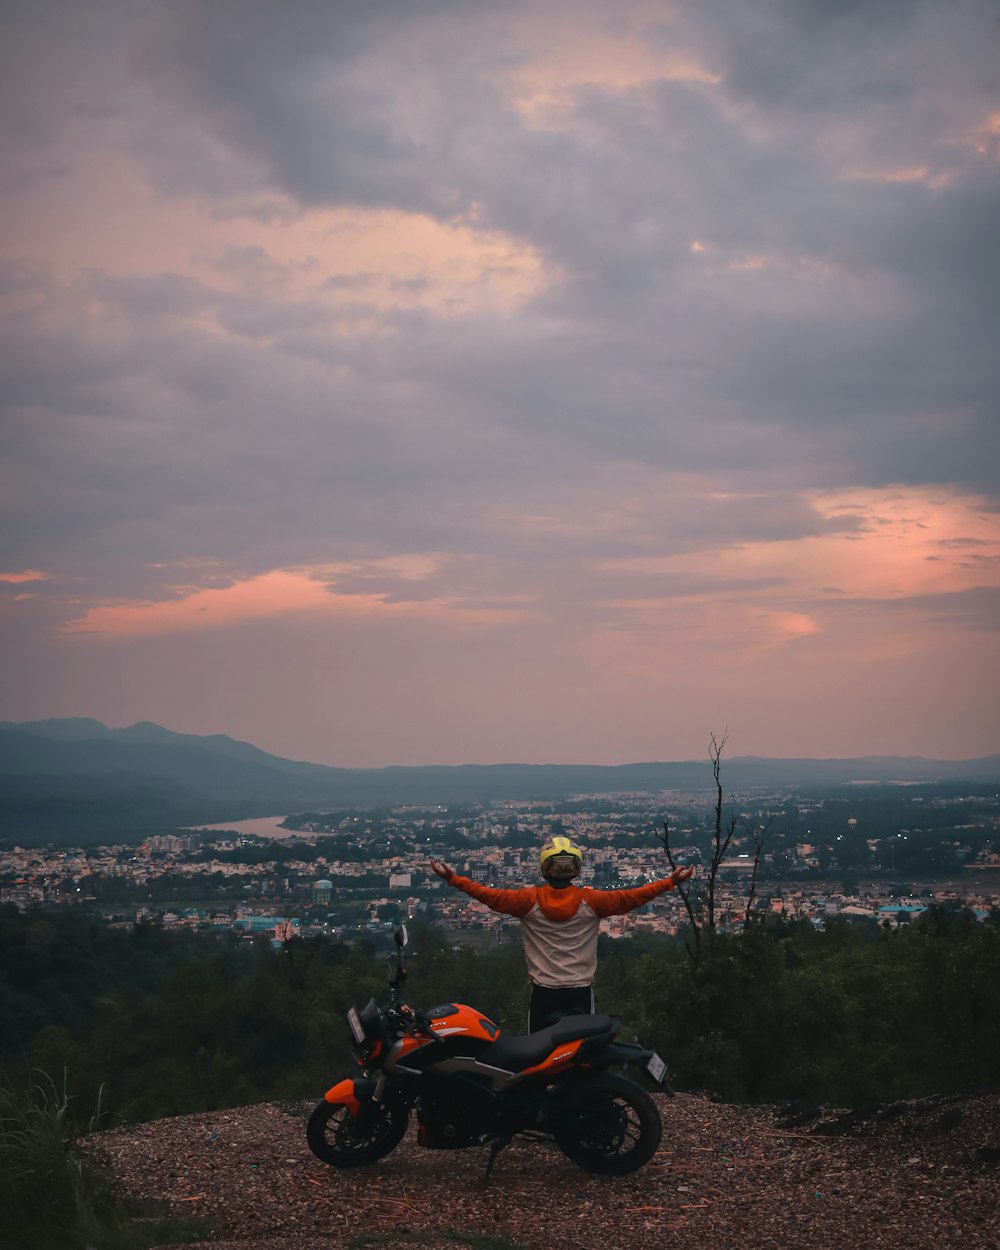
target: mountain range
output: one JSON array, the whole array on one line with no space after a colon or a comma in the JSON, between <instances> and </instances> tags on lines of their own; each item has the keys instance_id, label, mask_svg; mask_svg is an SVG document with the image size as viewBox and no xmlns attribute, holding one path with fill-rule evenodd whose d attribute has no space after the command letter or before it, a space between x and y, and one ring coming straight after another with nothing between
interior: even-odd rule
<instances>
[{"instance_id":1,"label":"mountain range","mask_svg":"<svg viewBox=\"0 0 1000 1250\"><path fill-rule=\"evenodd\" d=\"M20 723L0 722L0 841L76 837L81 841L189 824L210 823L305 810L384 807L402 804L446 804L505 799L562 799L578 794L674 790L697 792L713 787L711 761L651 762L613 766L509 764L348 769L285 759L223 734L205 736L177 733L150 722L112 729L91 718L62 718ZM843 785L852 782L987 782L1000 780L1000 754L972 760L946 761L916 757L870 756L854 759L780 759L743 756L723 760L726 790Z\"/></svg>"}]
</instances>

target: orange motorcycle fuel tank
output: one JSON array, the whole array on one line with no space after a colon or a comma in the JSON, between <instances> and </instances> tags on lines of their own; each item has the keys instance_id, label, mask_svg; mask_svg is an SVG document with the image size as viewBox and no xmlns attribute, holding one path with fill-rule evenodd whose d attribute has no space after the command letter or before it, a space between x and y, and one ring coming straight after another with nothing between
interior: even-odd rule
<instances>
[{"instance_id":1,"label":"orange motorcycle fuel tank","mask_svg":"<svg viewBox=\"0 0 1000 1250\"><path fill-rule=\"evenodd\" d=\"M459 1054L468 1057L474 1057L498 1038L501 1031L498 1025L476 1009L464 1004L449 1003L434 1007L421 1014L429 1018L432 1035L421 1034L404 1036L395 1042L385 1062L386 1070L392 1070L397 1064L406 1069L422 1069L426 1064Z\"/></svg>"},{"instance_id":2,"label":"orange motorcycle fuel tank","mask_svg":"<svg viewBox=\"0 0 1000 1250\"><path fill-rule=\"evenodd\" d=\"M500 1028L495 1023L475 1008L462 1004L449 1003L429 1009L425 1014L430 1017L432 1027L437 1038L457 1037L491 1043L500 1036Z\"/></svg>"}]
</instances>

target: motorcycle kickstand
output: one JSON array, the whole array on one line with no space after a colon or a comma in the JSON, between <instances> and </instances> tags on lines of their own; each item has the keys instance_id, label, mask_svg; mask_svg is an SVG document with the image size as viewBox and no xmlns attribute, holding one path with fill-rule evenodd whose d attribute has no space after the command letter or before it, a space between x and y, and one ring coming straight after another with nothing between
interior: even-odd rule
<instances>
[{"instance_id":1,"label":"motorcycle kickstand","mask_svg":"<svg viewBox=\"0 0 1000 1250\"><path fill-rule=\"evenodd\" d=\"M490 1177L496 1159L500 1151L511 1143L512 1139L512 1135L502 1135L495 1138L489 1143L490 1147L490 1154L483 1177L483 1184L487 1183Z\"/></svg>"}]
</instances>

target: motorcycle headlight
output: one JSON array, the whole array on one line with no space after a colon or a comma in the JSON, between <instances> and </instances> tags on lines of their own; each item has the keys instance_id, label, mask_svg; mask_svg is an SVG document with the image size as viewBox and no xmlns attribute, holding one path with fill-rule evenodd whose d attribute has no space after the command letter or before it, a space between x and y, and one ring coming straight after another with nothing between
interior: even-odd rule
<instances>
[{"instance_id":1,"label":"motorcycle headlight","mask_svg":"<svg viewBox=\"0 0 1000 1250\"><path fill-rule=\"evenodd\" d=\"M349 1026L356 1045L361 1046L365 1040L365 1032L356 1008L352 1006L348 1011L347 1016Z\"/></svg>"}]
</instances>

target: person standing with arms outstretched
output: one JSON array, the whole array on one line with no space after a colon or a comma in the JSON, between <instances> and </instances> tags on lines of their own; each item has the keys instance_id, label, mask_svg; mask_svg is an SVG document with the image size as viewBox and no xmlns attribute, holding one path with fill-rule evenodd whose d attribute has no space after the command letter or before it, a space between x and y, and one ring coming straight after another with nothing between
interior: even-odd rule
<instances>
[{"instance_id":1,"label":"person standing with arms outstretched","mask_svg":"<svg viewBox=\"0 0 1000 1250\"><path fill-rule=\"evenodd\" d=\"M688 879L694 873L694 866L678 868L670 876L633 889L603 890L573 885L582 868L582 850L567 836L558 835L547 839L540 851L540 869L545 885L510 889L491 888L456 874L447 864L431 860L431 868L448 884L459 889L499 913L518 917L521 921L525 956L532 985L529 1012L529 1032L545 1027L553 1013L594 1012L593 982L596 972L598 934L602 917L626 914Z\"/></svg>"}]
</instances>

